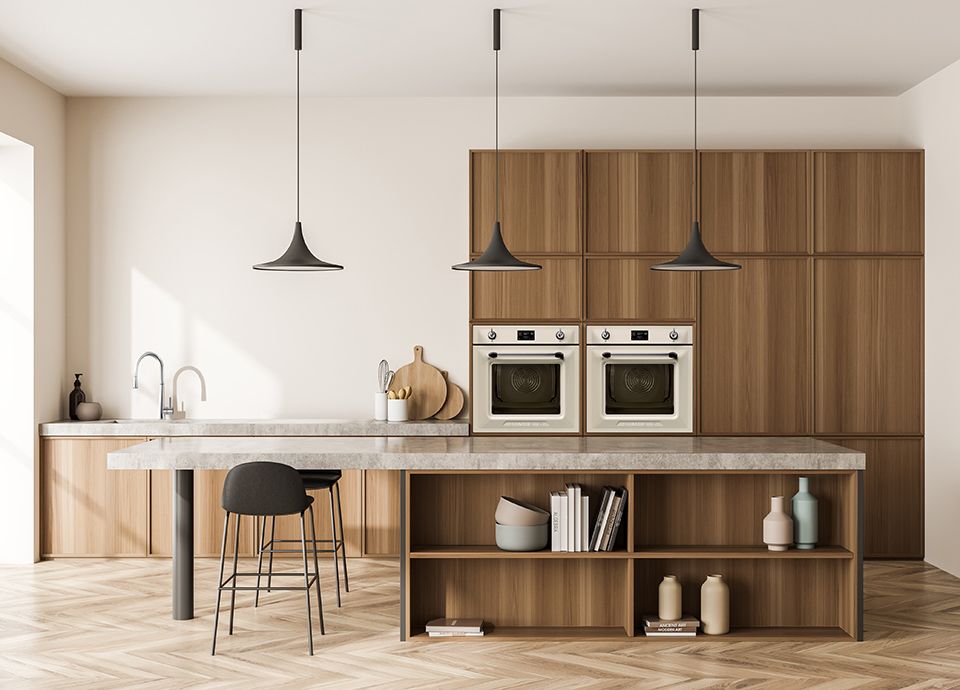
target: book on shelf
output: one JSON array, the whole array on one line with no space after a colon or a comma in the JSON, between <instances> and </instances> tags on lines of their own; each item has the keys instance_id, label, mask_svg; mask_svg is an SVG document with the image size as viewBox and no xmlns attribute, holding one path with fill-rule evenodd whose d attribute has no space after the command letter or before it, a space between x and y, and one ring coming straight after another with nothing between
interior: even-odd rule
<instances>
[{"instance_id":1,"label":"book on shelf","mask_svg":"<svg viewBox=\"0 0 960 690\"><path fill-rule=\"evenodd\" d=\"M696 637L698 633L696 629L680 631L666 631L655 629L645 628L644 631L645 636L654 637Z\"/></svg>"},{"instance_id":2,"label":"book on shelf","mask_svg":"<svg viewBox=\"0 0 960 690\"><path fill-rule=\"evenodd\" d=\"M567 513L567 495L566 491L559 491L559 498L559 551L567 551L567 534L568 530Z\"/></svg>"},{"instance_id":3,"label":"book on shelf","mask_svg":"<svg viewBox=\"0 0 960 690\"><path fill-rule=\"evenodd\" d=\"M582 487L578 484L573 484L574 492L573 496L574 508L574 520L572 526L574 537L574 551L578 552L582 551L582 536L581 532L582 516Z\"/></svg>"},{"instance_id":4,"label":"book on shelf","mask_svg":"<svg viewBox=\"0 0 960 690\"><path fill-rule=\"evenodd\" d=\"M692 615L684 615L678 620L669 621L661 620L656 614L647 614L642 617L645 629L665 631L686 631L699 629L700 621Z\"/></svg>"},{"instance_id":5,"label":"book on shelf","mask_svg":"<svg viewBox=\"0 0 960 690\"><path fill-rule=\"evenodd\" d=\"M615 517L609 539L606 544L605 551L612 551L616 542L623 516L625 512L627 500L627 493L625 487L620 487L617 491L618 502Z\"/></svg>"},{"instance_id":6,"label":"book on shelf","mask_svg":"<svg viewBox=\"0 0 960 690\"><path fill-rule=\"evenodd\" d=\"M576 490L575 485L569 483L565 485L566 504L566 514L567 518L566 527L567 532L566 537L566 552L572 552L576 551L575 529L577 514Z\"/></svg>"},{"instance_id":7,"label":"book on shelf","mask_svg":"<svg viewBox=\"0 0 960 690\"><path fill-rule=\"evenodd\" d=\"M578 527L581 538L581 546L580 551L589 551L589 540L590 536L589 527L589 496L585 494L581 498L581 521Z\"/></svg>"},{"instance_id":8,"label":"book on shelf","mask_svg":"<svg viewBox=\"0 0 960 690\"><path fill-rule=\"evenodd\" d=\"M428 621L425 627L425 631L430 635L476 635L483 634L483 620L478 618L474 619L454 618L439 618Z\"/></svg>"},{"instance_id":9,"label":"book on shelf","mask_svg":"<svg viewBox=\"0 0 960 690\"><path fill-rule=\"evenodd\" d=\"M597 551L597 545L602 535L603 527L609 514L610 502L610 494L607 487L604 487L599 508L597 517L588 546L588 551Z\"/></svg>"},{"instance_id":10,"label":"book on shelf","mask_svg":"<svg viewBox=\"0 0 960 690\"><path fill-rule=\"evenodd\" d=\"M427 635L432 638L437 637L477 637L484 636L485 632L481 630L478 632L448 632L444 631L440 632L428 632Z\"/></svg>"},{"instance_id":11,"label":"book on shelf","mask_svg":"<svg viewBox=\"0 0 960 690\"><path fill-rule=\"evenodd\" d=\"M551 551L556 552L561 551L561 539L560 508L561 492L557 491L552 491L550 495L551 529Z\"/></svg>"}]
</instances>

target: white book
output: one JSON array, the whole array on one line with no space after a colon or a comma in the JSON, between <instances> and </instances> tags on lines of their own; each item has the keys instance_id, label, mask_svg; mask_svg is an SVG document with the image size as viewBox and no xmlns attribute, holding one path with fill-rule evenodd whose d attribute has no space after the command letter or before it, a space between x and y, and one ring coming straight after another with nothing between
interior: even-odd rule
<instances>
[{"instance_id":1,"label":"white book","mask_svg":"<svg viewBox=\"0 0 960 690\"><path fill-rule=\"evenodd\" d=\"M484 631L469 632L429 632L428 637L477 637L485 635Z\"/></svg>"},{"instance_id":2,"label":"white book","mask_svg":"<svg viewBox=\"0 0 960 690\"><path fill-rule=\"evenodd\" d=\"M560 503L561 495L559 491L552 491L550 495L551 523L551 550L555 552L560 551Z\"/></svg>"},{"instance_id":3,"label":"white book","mask_svg":"<svg viewBox=\"0 0 960 690\"><path fill-rule=\"evenodd\" d=\"M575 488L573 484L566 484L567 515L567 521L566 552L575 552L575 525L576 513Z\"/></svg>"},{"instance_id":4,"label":"white book","mask_svg":"<svg viewBox=\"0 0 960 690\"><path fill-rule=\"evenodd\" d=\"M574 536L574 551L578 552L582 551L582 532L581 528L582 522L582 487L578 484L574 484L574 503L575 509L573 526Z\"/></svg>"},{"instance_id":5,"label":"white book","mask_svg":"<svg viewBox=\"0 0 960 690\"><path fill-rule=\"evenodd\" d=\"M567 551L567 496L566 491L560 491L559 496L559 551Z\"/></svg>"},{"instance_id":6,"label":"white book","mask_svg":"<svg viewBox=\"0 0 960 690\"><path fill-rule=\"evenodd\" d=\"M589 551L589 540L590 536L589 531L589 496L584 494L581 498L581 516L582 516L580 528L581 542L581 546L580 551Z\"/></svg>"},{"instance_id":7,"label":"white book","mask_svg":"<svg viewBox=\"0 0 960 690\"><path fill-rule=\"evenodd\" d=\"M605 491L607 491L609 495L606 505L602 515L597 518L601 520L600 525L600 532L597 540L594 546L593 551L601 551L601 546L606 529L606 526L610 516L611 509L614 499L614 491L609 487L605 487Z\"/></svg>"}]
</instances>

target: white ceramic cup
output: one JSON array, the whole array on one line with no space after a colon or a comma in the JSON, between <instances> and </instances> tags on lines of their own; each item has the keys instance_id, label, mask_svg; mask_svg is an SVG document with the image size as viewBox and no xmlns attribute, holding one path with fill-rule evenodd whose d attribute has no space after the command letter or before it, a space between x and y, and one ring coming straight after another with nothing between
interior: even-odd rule
<instances>
[{"instance_id":1,"label":"white ceramic cup","mask_svg":"<svg viewBox=\"0 0 960 690\"><path fill-rule=\"evenodd\" d=\"M376 392L374 395L374 420L381 421L387 420L387 393Z\"/></svg>"},{"instance_id":2,"label":"white ceramic cup","mask_svg":"<svg viewBox=\"0 0 960 690\"><path fill-rule=\"evenodd\" d=\"M387 420L391 422L399 422L408 421L408 401L397 399L395 400L387 400Z\"/></svg>"}]
</instances>

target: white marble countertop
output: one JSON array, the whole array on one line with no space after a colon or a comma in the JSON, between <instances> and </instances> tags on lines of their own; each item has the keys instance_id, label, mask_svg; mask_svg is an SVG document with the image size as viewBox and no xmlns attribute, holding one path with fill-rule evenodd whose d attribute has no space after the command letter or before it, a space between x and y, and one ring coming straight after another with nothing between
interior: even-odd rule
<instances>
[{"instance_id":1,"label":"white marble countertop","mask_svg":"<svg viewBox=\"0 0 960 690\"><path fill-rule=\"evenodd\" d=\"M40 424L40 437L116 436L130 437L280 436L469 436L469 425L466 420L391 422L368 420L330 419L227 419L215 420L193 419L167 421L166 420L104 420L91 422L63 421Z\"/></svg>"},{"instance_id":2,"label":"white marble countertop","mask_svg":"<svg viewBox=\"0 0 960 690\"><path fill-rule=\"evenodd\" d=\"M865 468L865 454L812 438L686 437L502 437L430 438L365 437L313 438L161 438L108 454L109 469L225 469L250 461L273 461L305 469L518 470L857 470Z\"/></svg>"}]
</instances>

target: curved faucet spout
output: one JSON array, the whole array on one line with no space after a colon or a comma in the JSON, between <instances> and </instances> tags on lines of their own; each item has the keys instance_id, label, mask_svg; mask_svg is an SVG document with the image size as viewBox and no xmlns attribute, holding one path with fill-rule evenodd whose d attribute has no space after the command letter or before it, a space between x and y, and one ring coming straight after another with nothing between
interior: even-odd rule
<instances>
[{"instance_id":1,"label":"curved faucet spout","mask_svg":"<svg viewBox=\"0 0 960 690\"><path fill-rule=\"evenodd\" d=\"M201 371L197 367L190 365L185 365L178 369L173 377L172 390L172 396L175 418L179 419L184 417L182 404L179 400L178 391L178 380L181 374L188 371L194 372L198 378L201 386L200 393L200 401L206 401L206 386L205 379Z\"/></svg>"},{"instance_id":2,"label":"curved faucet spout","mask_svg":"<svg viewBox=\"0 0 960 690\"><path fill-rule=\"evenodd\" d=\"M162 359L154 352L150 351L146 351L139 357L135 366L133 389L139 389L139 370L141 362L146 358L150 357L154 359L158 362L160 371L159 402L160 413L158 418L163 419L165 410L163 402L164 398L164 365Z\"/></svg>"}]
</instances>

